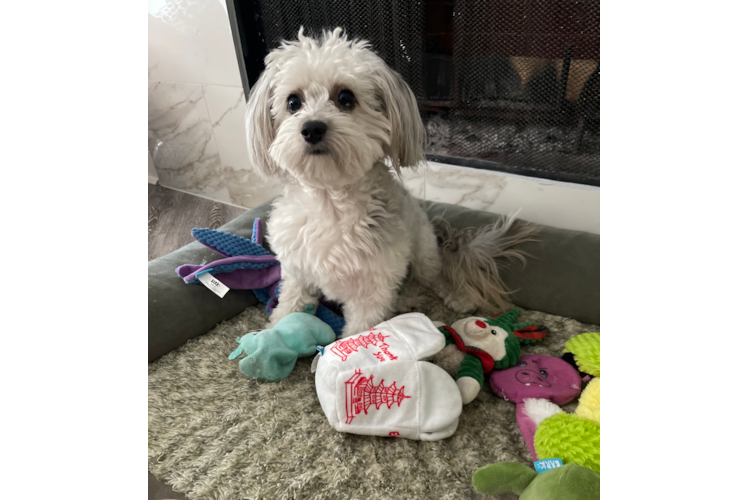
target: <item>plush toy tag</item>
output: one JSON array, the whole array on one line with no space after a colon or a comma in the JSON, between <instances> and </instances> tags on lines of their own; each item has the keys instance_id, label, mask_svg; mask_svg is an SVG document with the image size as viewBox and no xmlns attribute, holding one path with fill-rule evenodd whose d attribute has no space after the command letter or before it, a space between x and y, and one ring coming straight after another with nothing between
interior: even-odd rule
<instances>
[{"instance_id":1,"label":"plush toy tag","mask_svg":"<svg viewBox=\"0 0 748 500\"><path fill-rule=\"evenodd\" d=\"M555 468L561 467L563 464L561 459L555 458L550 458L552 459L547 459L535 461L534 464L537 473L541 473Z\"/></svg>"},{"instance_id":2,"label":"plush toy tag","mask_svg":"<svg viewBox=\"0 0 748 500\"><path fill-rule=\"evenodd\" d=\"M230 289L220 281L213 276L209 272L205 272L198 275L197 277L199 281L221 298L223 298Z\"/></svg>"},{"instance_id":3,"label":"plush toy tag","mask_svg":"<svg viewBox=\"0 0 748 500\"><path fill-rule=\"evenodd\" d=\"M321 352L318 352L315 356L312 362L311 367L311 373L315 373L316 371L317 365L319 361L320 355L321 357Z\"/></svg>"}]
</instances>

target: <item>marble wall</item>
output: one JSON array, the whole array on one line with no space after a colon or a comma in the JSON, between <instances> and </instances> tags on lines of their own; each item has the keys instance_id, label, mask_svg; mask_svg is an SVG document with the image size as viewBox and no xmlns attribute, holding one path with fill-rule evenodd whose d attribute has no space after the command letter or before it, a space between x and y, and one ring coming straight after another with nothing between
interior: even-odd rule
<instances>
[{"instance_id":1,"label":"marble wall","mask_svg":"<svg viewBox=\"0 0 748 500\"><path fill-rule=\"evenodd\" d=\"M584 186L441 164L430 162L425 166L415 171L408 169L403 172L403 180L413 195L427 200L453 204L473 209L505 214L520 210L519 217L533 222L561 228L600 233L600 188Z\"/></svg>"},{"instance_id":2,"label":"marble wall","mask_svg":"<svg viewBox=\"0 0 748 500\"><path fill-rule=\"evenodd\" d=\"M223 202L246 207L253 207L276 195L281 189L277 183L262 181L251 172L244 137L244 118L245 100L224 0L149 0L148 120L149 146L160 184Z\"/></svg>"},{"instance_id":3,"label":"marble wall","mask_svg":"<svg viewBox=\"0 0 748 500\"><path fill-rule=\"evenodd\" d=\"M262 181L251 171L244 138L244 96L224 0L149 0L149 46L148 91L149 149L161 184L219 201L249 208L259 205L280 192L280 184L270 181ZM520 209L520 218L558 227L599 233L599 189L432 163L415 171L409 169L404 172L404 181L413 194L420 198L449 203L497 213L505 213Z\"/></svg>"}]
</instances>

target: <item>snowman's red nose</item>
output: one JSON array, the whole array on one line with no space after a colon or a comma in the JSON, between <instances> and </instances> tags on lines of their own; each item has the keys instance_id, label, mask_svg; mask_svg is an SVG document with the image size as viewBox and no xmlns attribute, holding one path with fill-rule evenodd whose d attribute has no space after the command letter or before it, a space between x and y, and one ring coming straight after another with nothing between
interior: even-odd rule
<instances>
[{"instance_id":1,"label":"snowman's red nose","mask_svg":"<svg viewBox=\"0 0 748 500\"><path fill-rule=\"evenodd\" d=\"M486 328L487 325L484 322L480 321L475 321L476 325L481 328Z\"/></svg>"}]
</instances>

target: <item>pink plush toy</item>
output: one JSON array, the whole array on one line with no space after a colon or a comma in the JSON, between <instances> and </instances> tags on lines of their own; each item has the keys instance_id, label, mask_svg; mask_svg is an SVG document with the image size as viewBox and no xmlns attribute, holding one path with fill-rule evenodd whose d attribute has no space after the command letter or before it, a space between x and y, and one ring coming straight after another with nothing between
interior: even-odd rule
<instances>
[{"instance_id":1,"label":"pink plush toy","mask_svg":"<svg viewBox=\"0 0 748 500\"><path fill-rule=\"evenodd\" d=\"M577 369L562 359L545 355L525 355L520 357L518 364L511 368L493 371L489 378L492 389L498 395L517 404L516 415L519 428L534 460L537 460L534 445L534 437L537 427L534 417L536 413L542 413L547 410L543 406L550 402L560 406L569 403L581 393L581 379Z\"/></svg>"}]
</instances>

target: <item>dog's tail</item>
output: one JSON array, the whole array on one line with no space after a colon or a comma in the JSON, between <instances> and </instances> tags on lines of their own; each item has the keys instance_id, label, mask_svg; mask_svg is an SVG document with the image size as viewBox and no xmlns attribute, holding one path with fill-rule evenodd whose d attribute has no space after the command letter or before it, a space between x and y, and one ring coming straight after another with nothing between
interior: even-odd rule
<instances>
[{"instance_id":1,"label":"dog's tail","mask_svg":"<svg viewBox=\"0 0 748 500\"><path fill-rule=\"evenodd\" d=\"M512 292L507 290L500 271L514 264L525 265L527 253L518 247L519 244L535 240L540 228L536 225L516 220L517 213L507 216L499 216L495 223L478 228L471 227L457 230L442 218L438 217L431 221L439 243L442 262L442 276L453 293L461 294L476 306L490 309L498 307L503 310L509 306Z\"/></svg>"}]
</instances>

